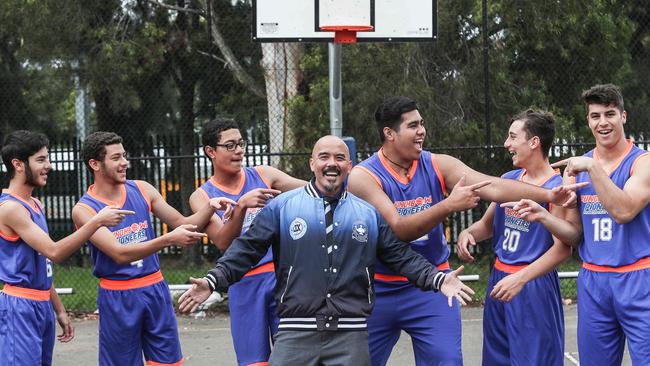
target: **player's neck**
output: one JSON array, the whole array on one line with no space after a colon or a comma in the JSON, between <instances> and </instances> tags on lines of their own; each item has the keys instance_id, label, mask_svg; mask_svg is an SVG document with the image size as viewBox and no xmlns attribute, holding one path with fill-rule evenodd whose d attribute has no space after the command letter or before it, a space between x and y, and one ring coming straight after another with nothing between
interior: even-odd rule
<instances>
[{"instance_id":1,"label":"player's neck","mask_svg":"<svg viewBox=\"0 0 650 366\"><path fill-rule=\"evenodd\" d=\"M22 181L21 177L14 177L10 182L7 190L11 194L20 198L28 202L31 198L33 193L34 187Z\"/></svg>"},{"instance_id":2,"label":"player's neck","mask_svg":"<svg viewBox=\"0 0 650 366\"><path fill-rule=\"evenodd\" d=\"M120 202L123 192L124 183L117 183L114 181L110 181L102 177L95 176L95 179L93 187L93 193L98 196L111 201L116 202Z\"/></svg>"},{"instance_id":3,"label":"player's neck","mask_svg":"<svg viewBox=\"0 0 650 366\"><path fill-rule=\"evenodd\" d=\"M527 183L540 185L552 175L554 174L555 170L551 167L547 158L539 158L537 159L532 159L526 163L523 167L527 171L523 178L523 181Z\"/></svg>"},{"instance_id":4,"label":"player's neck","mask_svg":"<svg viewBox=\"0 0 650 366\"><path fill-rule=\"evenodd\" d=\"M237 173L225 171L217 169L214 169L212 179L222 186L229 187L233 188L238 186L242 178L243 170L244 169L240 169Z\"/></svg>"},{"instance_id":5,"label":"player's neck","mask_svg":"<svg viewBox=\"0 0 650 366\"><path fill-rule=\"evenodd\" d=\"M627 152L629 147L629 143L627 139L622 138L614 144L610 146L596 145L596 154L599 161L604 165L617 162Z\"/></svg>"},{"instance_id":6,"label":"player's neck","mask_svg":"<svg viewBox=\"0 0 650 366\"><path fill-rule=\"evenodd\" d=\"M401 176L407 176L414 162L414 160L406 158L402 156L394 149L389 146L384 146L380 152L394 171L398 172Z\"/></svg>"}]
</instances>

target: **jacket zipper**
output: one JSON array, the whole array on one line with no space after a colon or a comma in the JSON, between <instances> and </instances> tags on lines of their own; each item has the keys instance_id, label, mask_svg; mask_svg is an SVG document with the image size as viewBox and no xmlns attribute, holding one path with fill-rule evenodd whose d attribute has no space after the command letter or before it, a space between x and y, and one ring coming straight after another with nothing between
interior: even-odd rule
<instances>
[{"instance_id":1,"label":"jacket zipper","mask_svg":"<svg viewBox=\"0 0 650 366\"><path fill-rule=\"evenodd\" d=\"M280 303L283 303L283 300L288 288L289 284L289 282L291 274L293 267L294 266L290 266L290 269L287 277L287 281L285 289L281 296L280 301Z\"/></svg>"},{"instance_id":2,"label":"jacket zipper","mask_svg":"<svg viewBox=\"0 0 650 366\"><path fill-rule=\"evenodd\" d=\"M368 267L365 267L366 272L368 281L368 301L370 305L371 303L371 291L372 285L369 273Z\"/></svg>"}]
</instances>

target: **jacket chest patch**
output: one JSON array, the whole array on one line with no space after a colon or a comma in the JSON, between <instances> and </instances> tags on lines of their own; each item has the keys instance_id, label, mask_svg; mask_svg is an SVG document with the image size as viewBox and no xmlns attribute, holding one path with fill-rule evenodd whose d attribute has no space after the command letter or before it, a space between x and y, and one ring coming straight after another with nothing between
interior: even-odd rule
<instances>
[{"instance_id":1,"label":"jacket chest patch","mask_svg":"<svg viewBox=\"0 0 650 366\"><path fill-rule=\"evenodd\" d=\"M293 240L297 240L303 237L305 234L307 230L307 225L304 219L300 218L301 217L296 217L290 224L289 231L291 236Z\"/></svg>"},{"instance_id":2,"label":"jacket chest patch","mask_svg":"<svg viewBox=\"0 0 650 366\"><path fill-rule=\"evenodd\" d=\"M352 230L352 238L357 241L362 243L366 243L368 240L368 230L367 226L363 223L358 222L353 225Z\"/></svg>"}]
</instances>

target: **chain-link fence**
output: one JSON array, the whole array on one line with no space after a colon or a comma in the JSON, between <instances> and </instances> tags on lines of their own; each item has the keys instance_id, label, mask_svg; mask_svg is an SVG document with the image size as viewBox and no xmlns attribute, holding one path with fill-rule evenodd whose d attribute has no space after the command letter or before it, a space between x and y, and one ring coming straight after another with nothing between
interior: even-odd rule
<instances>
[{"instance_id":1,"label":"chain-link fence","mask_svg":"<svg viewBox=\"0 0 650 366\"><path fill-rule=\"evenodd\" d=\"M72 231L70 209L89 185L88 177L78 159L79 141L92 131L107 130L120 133L131 156L130 178L151 181L174 207L188 214L187 197L212 171L198 144L198 132L202 123L219 115L236 118L248 143L248 164L270 163L299 177L308 178L308 153L317 138L329 132L327 45L322 43L255 43L251 41L251 2L232 0L147 0L62 2L51 0L32 2L9 0L0 2L0 134L23 128L44 132L53 140L51 155L55 169L43 190L36 193L45 199L51 232L56 239ZM507 130L509 117L531 105L552 111L558 120L558 147L553 152L554 157L586 152L591 136L586 126L580 91L598 83L612 82L622 86L629 118L625 130L638 141L649 138L650 104L646 85L650 84L650 16L643 2L597 0L549 2L439 0L438 5L438 40L433 43L383 43L344 45L342 64L343 100L343 135L355 137L360 159L380 146L373 119L374 109L386 95L407 95L418 101L427 126L427 147L459 157L475 169L498 176L512 167L500 144ZM218 253L205 244L188 256L172 248L163 253L171 283L184 282L189 274L201 275ZM87 253L82 251L57 272L57 285L93 292ZM481 216L483 208L453 215L448 222L448 234L452 243L459 231ZM488 272L490 245L478 246L479 264L470 270ZM68 304L88 311L94 304L69 296ZM156 221L159 234L166 228Z\"/></svg>"}]
</instances>

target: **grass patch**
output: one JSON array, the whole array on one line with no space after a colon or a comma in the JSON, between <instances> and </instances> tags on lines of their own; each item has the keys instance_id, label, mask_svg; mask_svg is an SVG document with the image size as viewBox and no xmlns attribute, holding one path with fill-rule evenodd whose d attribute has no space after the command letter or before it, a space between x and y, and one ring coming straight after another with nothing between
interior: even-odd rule
<instances>
[{"instance_id":1,"label":"grass patch","mask_svg":"<svg viewBox=\"0 0 650 366\"><path fill-rule=\"evenodd\" d=\"M100 280L93 276L91 268L74 266L55 265L54 272L54 285L58 288L74 288L74 293L70 295L60 295L61 299L68 311L83 311L81 312L93 311L97 309L97 290ZM184 284L189 282L189 277L203 277L207 271L213 267L211 263L206 263L190 268L181 264L178 260L168 260L161 258L161 263L162 271L166 279L169 284Z\"/></svg>"}]
</instances>

